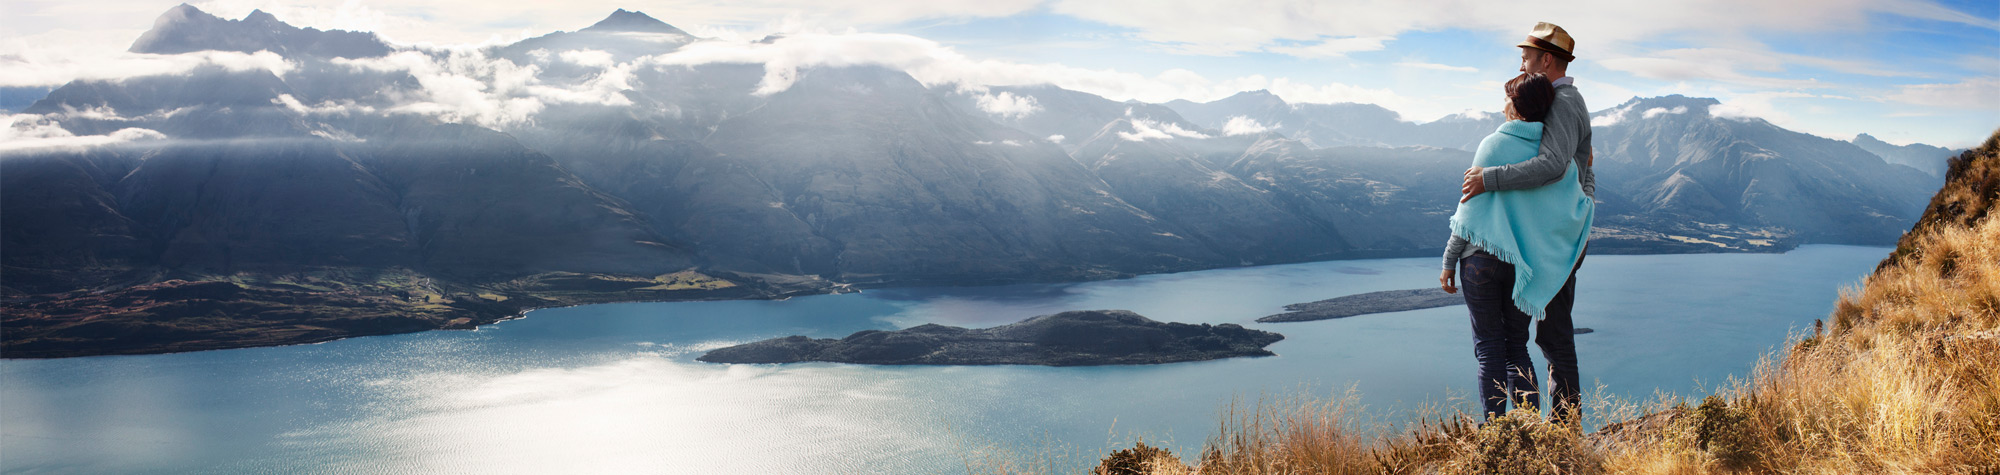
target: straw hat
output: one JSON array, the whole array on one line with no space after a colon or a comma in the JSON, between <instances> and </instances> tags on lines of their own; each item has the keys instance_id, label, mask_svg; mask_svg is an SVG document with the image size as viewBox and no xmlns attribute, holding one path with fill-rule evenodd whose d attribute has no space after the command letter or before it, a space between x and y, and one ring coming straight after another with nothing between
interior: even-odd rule
<instances>
[{"instance_id":1,"label":"straw hat","mask_svg":"<svg viewBox=\"0 0 2000 475\"><path fill-rule=\"evenodd\" d=\"M1555 55L1567 63L1574 60L1573 50L1574 46L1574 40L1565 30L1558 26L1547 22L1539 22L1529 36L1517 46L1524 48L1531 48L1547 52Z\"/></svg>"}]
</instances>

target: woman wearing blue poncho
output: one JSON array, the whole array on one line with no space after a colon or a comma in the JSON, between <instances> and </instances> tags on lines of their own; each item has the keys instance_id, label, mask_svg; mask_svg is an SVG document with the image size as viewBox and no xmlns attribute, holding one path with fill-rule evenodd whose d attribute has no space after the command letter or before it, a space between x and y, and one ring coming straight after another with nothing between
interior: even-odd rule
<instances>
[{"instance_id":1,"label":"woman wearing blue poncho","mask_svg":"<svg viewBox=\"0 0 2000 475\"><path fill-rule=\"evenodd\" d=\"M1530 323L1544 317L1545 309L1565 286L1584 253L1595 205L1579 183L1577 164L1571 162L1561 181L1536 188L1487 192L1462 201L1450 221L1453 238L1447 259L1465 254L1457 270L1447 268L1441 281L1447 291L1457 291L1452 284L1454 273L1463 284L1474 327L1475 353L1480 365L1480 392L1489 416L1504 411L1508 401L1520 408L1539 408L1533 364L1526 351ZM1554 85L1542 74L1528 73L1506 83L1509 120L1481 142L1474 158L1474 167L1501 166L1525 161L1538 155L1545 118L1555 97Z\"/></svg>"}]
</instances>

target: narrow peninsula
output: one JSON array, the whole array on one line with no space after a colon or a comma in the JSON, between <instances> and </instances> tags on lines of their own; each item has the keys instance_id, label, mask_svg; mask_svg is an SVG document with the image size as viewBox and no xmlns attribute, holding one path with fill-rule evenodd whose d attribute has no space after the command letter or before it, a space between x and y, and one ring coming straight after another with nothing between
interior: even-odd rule
<instances>
[{"instance_id":1,"label":"narrow peninsula","mask_svg":"<svg viewBox=\"0 0 2000 475\"><path fill-rule=\"evenodd\" d=\"M1438 288L1383 291L1351 295L1312 302L1292 304L1283 307L1288 312L1259 318L1255 321L1263 323L1313 321L1379 313L1396 312L1465 304L1462 296L1447 293Z\"/></svg>"},{"instance_id":2,"label":"narrow peninsula","mask_svg":"<svg viewBox=\"0 0 2000 475\"><path fill-rule=\"evenodd\" d=\"M815 339L803 336L790 336L717 349L697 358L710 363L787 363L812 361L888 365L1025 365L1072 366L1159 364L1249 356L1272 356L1264 347L1283 339L1282 335L1226 323L1218 325L1159 322L1126 310L1068 311L1035 317L1011 324L983 329L927 324L897 331L866 330L841 339Z\"/></svg>"}]
</instances>

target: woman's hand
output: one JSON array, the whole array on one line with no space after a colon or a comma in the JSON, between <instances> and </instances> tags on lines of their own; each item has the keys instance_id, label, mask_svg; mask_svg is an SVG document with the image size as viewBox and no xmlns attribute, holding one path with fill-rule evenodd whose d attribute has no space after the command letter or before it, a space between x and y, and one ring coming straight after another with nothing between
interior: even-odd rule
<instances>
[{"instance_id":1,"label":"woman's hand","mask_svg":"<svg viewBox=\"0 0 2000 475\"><path fill-rule=\"evenodd\" d=\"M1464 174L1464 180L1462 186L1462 197L1459 203L1465 203L1474 197L1487 191L1483 182L1483 168L1474 166L1468 169Z\"/></svg>"},{"instance_id":2,"label":"woman's hand","mask_svg":"<svg viewBox=\"0 0 2000 475\"><path fill-rule=\"evenodd\" d=\"M1446 269L1442 271L1439 279L1442 289L1449 294L1455 294L1457 290L1455 283L1455 271L1450 269Z\"/></svg>"}]
</instances>

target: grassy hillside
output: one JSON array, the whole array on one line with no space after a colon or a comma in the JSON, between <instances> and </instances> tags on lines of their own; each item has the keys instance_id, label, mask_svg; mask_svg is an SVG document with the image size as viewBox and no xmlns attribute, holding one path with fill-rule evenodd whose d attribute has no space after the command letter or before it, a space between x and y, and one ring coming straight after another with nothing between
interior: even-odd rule
<instances>
[{"instance_id":1,"label":"grassy hillside","mask_svg":"<svg viewBox=\"0 0 2000 475\"><path fill-rule=\"evenodd\" d=\"M1352 399L1271 405L1240 413L1232 408L1201 454L1175 454L1142 444L1107 455L1095 474L1585 474L1608 473L1667 474L1754 473L1840 474L1881 473L2000 474L2000 321L2000 222L1990 211L2000 199L2000 131L1981 146L1952 160L1945 184L1918 223L1861 287L1845 290L1829 320L1794 343L1788 353L1763 361L1750 379L1708 395L1698 403L1672 401L1622 410L1645 414L1586 435L1523 410L1480 426L1463 414L1383 425L1353 411ZM992 472L1019 472L999 465Z\"/></svg>"}]
</instances>

